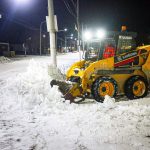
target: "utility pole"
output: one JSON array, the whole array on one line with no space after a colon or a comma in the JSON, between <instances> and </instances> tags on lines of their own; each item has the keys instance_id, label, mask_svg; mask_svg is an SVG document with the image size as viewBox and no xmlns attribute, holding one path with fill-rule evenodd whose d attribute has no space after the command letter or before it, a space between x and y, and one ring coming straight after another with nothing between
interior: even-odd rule
<instances>
[{"instance_id":1,"label":"utility pole","mask_svg":"<svg viewBox=\"0 0 150 150\"><path fill-rule=\"evenodd\" d=\"M81 61L81 53L80 40L80 26L79 13L79 0L77 0L77 22L78 36L78 40L77 44L79 53L79 58Z\"/></svg>"},{"instance_id":2,"label":"utility pole","mask_svg":"<svg viewBox=\"0 0 150 150\"><path fill-rule=\"evenodd\" d=\"M65 52L67 52L67 37L65 35Z\"/></svg>"},{"instance_id":3,"label":"utility pole","mask_svg":"<svg viewBox=\"0 0 150 150\"><path fill-rule=\"evenodd\" d=\"M83 23L82 26L82 49L84 54L85 48L85 41L83 37L84 27Z\"/></svg>"},{"instance_id":4,"label":"utility pole","mask_svg":"<svg viewBox=\"0 0 150 150\"><path fill-rule=\"evenodd\" d=\"M56 51L56 40L55 35L56 31L55 27L54 14L54 9L53 0L48 0L48 7L49 21L49 25L50 29L49 33L50 41L50 48L52 61L52 65L55 67L57 67Z\"/></svg>"},{"instance_id":5,"label":"utility pole","mask_svg":"<svg viewBox=\"0 0 150 150\"><path fill-rule=\"evenodd\" d=\"M42 23L41 21L40 28L40 56L42 53L42 25L47 21L43 21Z\"/></svg>"}]
</instances>

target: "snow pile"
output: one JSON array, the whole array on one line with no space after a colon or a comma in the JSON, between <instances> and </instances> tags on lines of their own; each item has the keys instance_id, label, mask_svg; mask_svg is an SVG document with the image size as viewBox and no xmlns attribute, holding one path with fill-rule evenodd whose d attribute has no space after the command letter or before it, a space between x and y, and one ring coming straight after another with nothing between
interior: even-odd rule
<instances>
[{"instance_id":1,"label":"snow pile","mask_svg":"<svg viewBox=\"0 0 150 150\"><path fill-rule=\"evenodd\" d=\"M104 106L109 107L113 107L115 103L115 99L110 97L111 96L106 95L104 101Z\"/></svg>"},{"instance_id":2,"label":"snow pile","mask_svg":"<svg viewBox=\"0 0 150 150\"><path fill-rule=\"evenodd\" d=\"M51 89L50 84L51 79L48 75L48 69L46 64L42 64L34 61L35 60L31 60L27 69L27 71L26 73L18 74L16 78L14 79L10 78L7 80L7 84L5 88L4 86L1 92L3 92L3 99L7 100L7 102L9 97L11 102L13 98L14 99L13 102L16 102L17 105L21 105L22 108L26 108L31 109L38 106L52 102L63 100L61 98L61 94L58 90L58 87L53 87L55 88ZM9 96L7 95L5 95L5 93L9 94Z\"/></svg>"},{"instance_id":3,"label":"snow pile","mask_svg":"<svg viewBox=\"0 0 150 150\"><path fill-rule=\"evenodd\" d=\"M0 58L0 63L7 63L11 61L9 58L2 56Z\"/></svg>"}]
</instances>

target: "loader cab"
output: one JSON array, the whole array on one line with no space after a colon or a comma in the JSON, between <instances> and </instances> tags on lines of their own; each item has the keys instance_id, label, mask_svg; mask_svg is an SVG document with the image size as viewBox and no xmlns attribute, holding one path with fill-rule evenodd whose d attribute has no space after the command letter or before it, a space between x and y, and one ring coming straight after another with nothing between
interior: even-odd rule
<instances>
[{"instance_id":1,"label":"loader cab","mask_svg":"<svg viewBox=\"0 0 150 150\"><path fill-rule=\"evenodd\" d=\"M106 50L106 48L110 47L108 48L114 49L114 51L116 50L116 46L117 46L114 38L106 38L102 40L96 39L92 40L87 43L86 43L85 47L84 58L87 62L88 60L91 61L97 61L103 59L104 59L104 55Z\"/></svg>"},{"instance_id":2,"label":"loader cab","mask_svg":"<svg viewBox=\"0 0 150 150\"><path fill-rule=\"evenodd\" d=\"M99 55L101 48L101 42L99 40L95 39L88 41L85 45L85 55L84 56L85 60L95 61L99 59Z\"/></svg>"},{"instance_id":3,"label":"loader cab","mask_svg":"<svg viewBox=\"0 0 150 150\"><path fill-rule=\"evenodd\" d=\"M105 58L111 57L125 53L126 53L132 50L135 50L136 44L135 40L136 36L136 33L130 32L109 32L106 37L106 38L102 40L96 39L92 39L89 41L85 43L85 48L84 55L83 55L85 60L88 61L97 61L103 59L107 59Z\"/></svg>"},{"instance_id":4,"label":"loader cab","mask_svg":"<svg viewBox=\"0 0 150 150\"><path fill-rule=\"evenodd\" d=\"M127 33L129 32L122 33L122 31L117 37L117 44L116 55L117 55L121 54L126 53L132 50L135 50L136 46L136 40L135 42L136 35L137 34L132 32Z\"/></svg>"}]
</instances>

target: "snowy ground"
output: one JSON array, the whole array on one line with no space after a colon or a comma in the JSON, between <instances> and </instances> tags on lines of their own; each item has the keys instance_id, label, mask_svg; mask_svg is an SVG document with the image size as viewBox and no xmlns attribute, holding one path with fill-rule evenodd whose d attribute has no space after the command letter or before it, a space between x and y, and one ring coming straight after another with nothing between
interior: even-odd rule
<instances>
[{"instance_id":1,"label":"snowy ground","mask_svg":"<svg viewBox=\"0 0 150 150\"><path fill-rule=\"evenodd\" d=\"M150 97L133 101L114 102L114 100L107 97L104 104L97 103L94 101L87 101L82 104L70 104L66 101L64 104L57 87L50 88L49 83L51 79L48 75L47 66L50 61L49 57L35 57L30 56L20 60L19 58L6 63L0 63L0 150L150 150ZM58 65L62 72L65 72L66 70L78 57L78 53L68 53L70 54L58 56Z\"/></svg>"}]
</instances>

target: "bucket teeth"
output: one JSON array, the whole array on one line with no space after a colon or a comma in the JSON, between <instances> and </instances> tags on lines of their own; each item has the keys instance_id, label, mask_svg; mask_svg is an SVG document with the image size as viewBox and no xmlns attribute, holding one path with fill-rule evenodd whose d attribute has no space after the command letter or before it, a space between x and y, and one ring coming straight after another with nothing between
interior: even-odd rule
<instances>
[{"instance_id":1,"label":"bucket teeth","mask_svg":"<svg viewBox=\"0 0 150 150\"><path fill-rule=\"evenodd\" d=\"M54 87L52 86L57 85L58 86L60 91L64 96L64 98L67 100L71 100L69 101L73 102L75 98L74 98L70 92L70 89L72 89L73 85L72 83L68 83L64 81L54 80L53 79L50 83L51 87Z\"/></svg>"},{"instance_id":2,"label":"bucket teeth","mask_svg":"<svg viewBox=\"0 0 150 150\"><path fill-rule=\"evenodd\" d=\"M82 95L80 95L80 93L81 92L82 94L82 89L79 87L78 83L72 82L68 82L57 80L52 80L50 83L50 84L52 88L55 84L56 85L58 86L60 91L63 95L63 98L66 100L70 100L70 103L79 103L85 100L85 97ZM76 97L81 97L80 98L80 100L76 101L75 102ZM80 96L78 96L77 93L79 94ZM76 94L74 93L77 92Z\"/></svg>"},{"instance_id":3,"label":"bucket teeth","mask_svg":"<svg viewBox=\"0 0 150 150\"><path fill-rule=\"evenodd\" d=\"M70 100L70 103L73 103L75 98L76 97L72 97L74 96L69 92L65 94L64 97L65 100Z\"/></svg>"}]
</instances>

